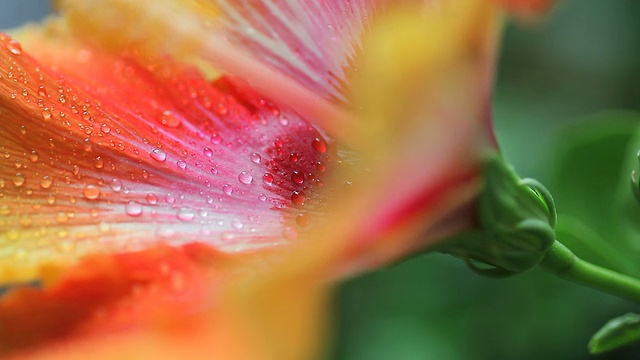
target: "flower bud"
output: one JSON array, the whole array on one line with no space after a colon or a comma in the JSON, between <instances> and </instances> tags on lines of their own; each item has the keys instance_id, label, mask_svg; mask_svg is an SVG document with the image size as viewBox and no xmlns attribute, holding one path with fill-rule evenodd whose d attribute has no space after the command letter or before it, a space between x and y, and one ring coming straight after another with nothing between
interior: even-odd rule
<instances>
[{"instance_id":1,"label":"flower bud","mask_svg":"<svg viewBox=\"0 0 640 360\"><path fill-rule=\"evenodd\" d=\"M464 259L473 270L484 275L496 277L508 276L528 270L541 262L549 248L555 240L556 212L552 197L543 185L534 180L519 178L513 169L498 155L491 155L486 160L483 172L485 184L479 198L478 209L479 225L480 229L456 238L442 246L439 250ZM488 268L480 268L474 264L478 262L491 266Z\"/></svg>"}]
</instances>

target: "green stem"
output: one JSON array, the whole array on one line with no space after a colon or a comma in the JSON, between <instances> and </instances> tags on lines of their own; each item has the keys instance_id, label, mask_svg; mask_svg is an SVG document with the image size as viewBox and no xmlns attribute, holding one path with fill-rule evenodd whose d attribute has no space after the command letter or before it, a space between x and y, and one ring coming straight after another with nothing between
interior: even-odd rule
<instances>
[{"instance_id":1,"label":"green stem","mask_svg":"<svg viewBox=\"0 0 640 360\"><path fill-rule=\"evenodd\" d=\"M597 266L579 258L570 250L560 242L556 240L546 254L540 265L546 270L560 277L573 282L582 284L602 291L634 301L640 302L640 280Z\"/></svg>"}]
</instances>

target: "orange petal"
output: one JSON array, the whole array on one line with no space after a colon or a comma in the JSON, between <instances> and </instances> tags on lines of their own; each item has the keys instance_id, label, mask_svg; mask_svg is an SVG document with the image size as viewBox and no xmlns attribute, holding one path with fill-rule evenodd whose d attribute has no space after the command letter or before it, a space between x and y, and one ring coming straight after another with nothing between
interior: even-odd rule
<instances>
[{"instance_id":1,"label":"orange petal","mask_svg":"<svg viewBox=\"0 0 640 360\"><path fill-rule=\"evenodd\" d=\"M90 256L55 279L42 290L18 289L0 300L0 355L17 359L81 359L90 355L92 359L140 359L213 358L236 359L292 359L309 358L315 351L318 339L318 322L323 314L318 310L324 296L315 282L288 282L274 287L260 278L264 257L243 260L231 259L199 244L178 248L158 247L135 253Z\"/></svg>"},{"instance_id":2,"label":"orange petal","mask_svg":"<svg viewBox=\"0 0 640 360\"><path fill-rule=\"evenodd\" d=\"M97 52L92 47L67 47L64 52L51 56L64 41L39 42L34 38L17 53L15 41L3 36L0 42L0 149L0 240L3 244L0 256L0 280L32 279L36 268L46 262L72 260L88 252L142 249L162 241L174 244L202 241L229 252L287 243L296 238L296 232L305 230L294 220L300 214L313 219L321 207L321 179L326 168L339 161L321 134L289 108L281 108L252 90L240 81L226 78L210 84L194 69L179 66L168 58L142 64L132 56L115 57ZM28 54L32 48L48 63L39 63Z\"/></svg>"}]
</instances>

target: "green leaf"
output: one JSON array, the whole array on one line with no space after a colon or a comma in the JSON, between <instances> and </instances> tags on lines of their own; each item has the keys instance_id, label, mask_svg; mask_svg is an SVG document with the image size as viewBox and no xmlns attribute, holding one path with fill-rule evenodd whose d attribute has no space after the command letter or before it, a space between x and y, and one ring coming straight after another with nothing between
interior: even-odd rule
<instances>
[{"instance_id":1,"label":"green leaf","mask_svg":"<svg viewBox=\"0 0 640 360\"><path fill-rule=\"evenodd\" d=\"M613 319L606 323L592 338L589 343L588 347L591 354L598 354L610 351L635 342L640 341L640 315L629 313Z\"/></svg>"},{"instance_id":2,"label":"green leaf","mask_svg":"<svg viewBox=\"0 0 640 360\"><path fill-rule=\"evenodd\" d=\"M640 123L640 114L633 112L606 112L583 119L567 127L559 136L560 144L556 153L555 176L549 183L561 217L557 227L558 238L583 259L632 275L640 276L640 262L636 261L640 253L640 249L634 244L640 234L640 209L635 202L629 183L631 169L637 165L634 133ZM637 214L629 214L637 210Z\"/></svg>"}]
</instances>

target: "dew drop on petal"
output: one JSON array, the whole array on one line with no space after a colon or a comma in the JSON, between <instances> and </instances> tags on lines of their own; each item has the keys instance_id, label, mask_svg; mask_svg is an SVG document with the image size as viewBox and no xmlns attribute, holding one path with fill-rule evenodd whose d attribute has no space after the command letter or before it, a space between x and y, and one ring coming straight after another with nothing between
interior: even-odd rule
<instances>
[{"instance_id":1,"label":"dew drop on petal","mask_svg":"<svg viewBox=\"0 0 640 360\"><path fill-rule=\"evenodd\" d=\"M107 134L111 132L111 129L107 124L103 124L100 129L103 133Z\"/></svg>"},{"instance_id":2,"label":"dew drop on petal","mask_svg":"<svg viewBox=\"0 0 640 360\"><path fill-rule=\"evenodd\" d=\"M110 187L113 191L118 192L122 190L122 184L121 180L115 178L113 179L112 179L110 183Z\"/></svg>"},{"instance_id":3,"label":"dew drop on petal","mask_svg":"<svg viewBox=\"0 0 640 360\"><path fill-rule=\"evenodd\" d=\"M47 94L46 89L44 85L40 85L38 89L38 95L42 97L47 97Z\"/></svg>"},{"instance_id":4,"label":"dew drop on petal","mask_svg":"<svg viewBox=\"0 0 640 360\"><path fill-rule=\"evenodd\" d=\"M179 168L184 170L185 168L186 170L187 165L186 161L185 161L181 159L176 162L176 163Z\"/></svg>"},{"instance_id":5,"label":"dew drop on petal","mask_svg":"<svg viewBox=\"0 0 640 360\"><path fill-rule=\"evenodd\" d=\"M45 121L49 121L52 117L52 114L49 108L44 108L42 111L42 116Z\"/></svg>"},{"instance_id":6,"label":"dew drop on petal","mask_svg":"<svg viewBox=\"0 0 640 360\"><path fill-rule=\"evenodd\" d=\"M239 174L238 178L241 183L244 184L248 185L249 184L253 181L253 178L251 174L250 175L247 171L243 171Z\"/></svg>"},{"instance_id":7,"label":"dew drop on petal","mask_svg":"<svg viewBox=\"0 0 640 360\"><path fill-rule=\"evenodd\" d=\"M47 189L51 187L53 180L51 177L47 176L43 176L43 177L40 182L40 186L44 189Z\"/></svg>"},{"instance_id":8,"label":"dew drop on petal","mask_svg":"<svg viewBox=\"0 0 640 360\"><path fill-rule=\"evenodd\" d=\"M203 154L208 157L212 157L213 155L213 150L211 148L207 147L206 146L203 150Z\"/></svg>"},{"instance_id":9,"label":"dew drop on petal","mask_svg":"<svg viewBox=\"0 0 640 360\"><path fill-rule=\"evenodd\" d=\"M259 164L261 161L261 156L257 153L252 153L251 156L251 160L255 163Z\"/></svg>"},{"instance_id":10,"label":"dew drop on petal","mask_svg":"<svg viewBox=\"0 0 640 360\"><path fill-rule=\"evenodd\" d=\"M267 196L263 194L259 194L258 197L259 200L263 202L265 202L267 200Z\"/></svg>"},{"instance_id":11,"label":"dew drop on petal","mask_svg":"<svg viewBox=\"0 0 640 360\"><path fill-rule=\"evenodd\" d=\"M132 216L134 217L139 216L142 214L142 208L141 204L137 203L138 202L132 200L128 202L125 206L125 211L127 215Z\"/></svg>"},{"instance_id":12,"label":"dew drop on petal","mask_svg":"<svg viewBox=\"0 0 640 360\"><path fill-rule=\"evenodd\" d=\"M19 173L18 173L14 176L13 181L14 185L18 187L22 186L25 182L25 178L23 174Z\"/></svg>"},{"instance_id":13,"label":"dew drop on petal","mask_svg":"<svg viewBox=\"0 0 640 360\"><path fill-rule=\"evenodd\" d=\"M270 185L272 184L274 180L274 176L273 175L269 173L265 173L263 176L263 182L266 184Z\"/></svg>"},{"instance_id":14,"label":"dew drop on petal","mask_svg":"<svg viewBox=\"0 0 640 360\"><path fill-rule=\"evenodd\" d=\"M304 175L301 173L297 171L294 171L291 177L292 181L296 183L296 184L300 184L304 183Z\"/></svg>"},{"instance_id":15,"label":"dew drop on petal","mask_svg":"<svg viewBox=\"0 0 640 360\"><path fill-rule=\"evenodd\" d=\"M100 190L95 186L93 185L89 185L84 188L83 193L83 194L85 198L90 200L94 200L98 198L100 194Z\"/></svg>"},{"instance_id":16,"label":"dew drop on petal","mask_svg":"<svg viewBox=\"0 0 640 360\"><path fill-rule=\"evenodd\" d=\"M162 114L161 121L162 124L168 127L172 128L176 128L180 126L181 122L180 118L173 113L173 112L169 110L165 110Z\"/></svg>"},{"instance_id":17,"label":"dew drop on petal","mask_svg":"<svg viewBox=\"0 0 640 360\"><path fill-rule=\"evenodd\" d=\"M185 222L189 222L193 220L194 219L196 214L195 213L191 208L187 207L183 207L178 210L177 217L180 220Z\"/></svg>"},{"instance_id":18,"label":"dew drop on petal","mask_svg":"<svg viewBox=\"0 0 640 360\"><path fill-rule=\"evenodd\" d=\"M97 157L96 157L93 164L96 169L102 169L104 166L104 160L99 156Z\"/></svg>"},{"instance_id":19,"label":"dew drop on petal","mask_svg":"<svg viewBox=\"0 0 640 360\"><path fill-rule=\"evenodd\" d=\"M39 153L36 151L34 150L30 153L29 158L31 162L36 163L39 159Z\"/></svg>"},{"instance_id":20,"label":"dew drop on petal","mask_svg":"<svg viewBox=\"0 0 640 360\"><path fill-rule=\"evenodd\" d=\"M21 45L18 41L14 40L10 40L7 45L8 48L12 54L17 55L21 55L22 53L22 49Z\"/></svg>"},{"instance_id":21,"label":"dew drop on petal","mask_svg":"<svg viewBox=\"0 0 640 360\"><path fill-rule=\"evenodd\" d=\"M310 221L310 216L307 214L301 213L296 216L296 223L301 227L305 227L309 225Z\"/></svg>"},{"instance_id":22,"label":"dew drop on petal","mask_svg":"<svg viewBox=\"0 0 640 360\"><path fill-rule=\"evenodd\" d=\"M227 195L231 195L233 193L233 189L231 185L227 184L224 184L222 188L223 192Z\"/></svg>"},{"instance_id":23,"label":"dew drop on petal","mask_svg":"<svg viewBox=\"0 0 640 360\"><path fill-rule=\"evenodd\" d=\"M317 137L312 141L312 147L317 151L321 153L325 153L327 150L327 145L325 140Z\"/></svg>"},{"instance_id":24,"label":"dew drop on petal","mask_svg":"<svg viewBox=\"0 0 640 360\"><path fill-rule=\"evenodd\" d=\"M300 191L294 191L291 196L291 200L294 204L299 205L304 205L304 204L306 200L306 196L304 192Z\"/></svg>"},{"instance_id":25,"label":"dew drop on petal","mask_svg":"<svg viewBox=\"0 0 640 360\"><path fill-rule=\"evenodd\" d=\"M158 199L158 197L153 193L148 193L146 196L146 200L149 204L154 205L157 203Z\"/></svg>"},{"instance_id":26,"label":"dew drop on petal","mask_svg":"<svg viewBox=\"0 0 640 360\"><path fill-rule=\"evenodd\" d=\"M165 152L161 149L155 148L151 151L150 156L155 160L161 162L165 161L167 156Z\"/></svg>"},{"instance_id":27,"label":"dew drop on petal","mask_svg":"<svg viewBox=\"0 0 640 360\"><path fill-rule=\"evenodd\" d=\"M216 145L221 143L222 141L222 139L219 134L215 133L214 132L211 136L211 142Z\"/></svg>"}]
</instances>

